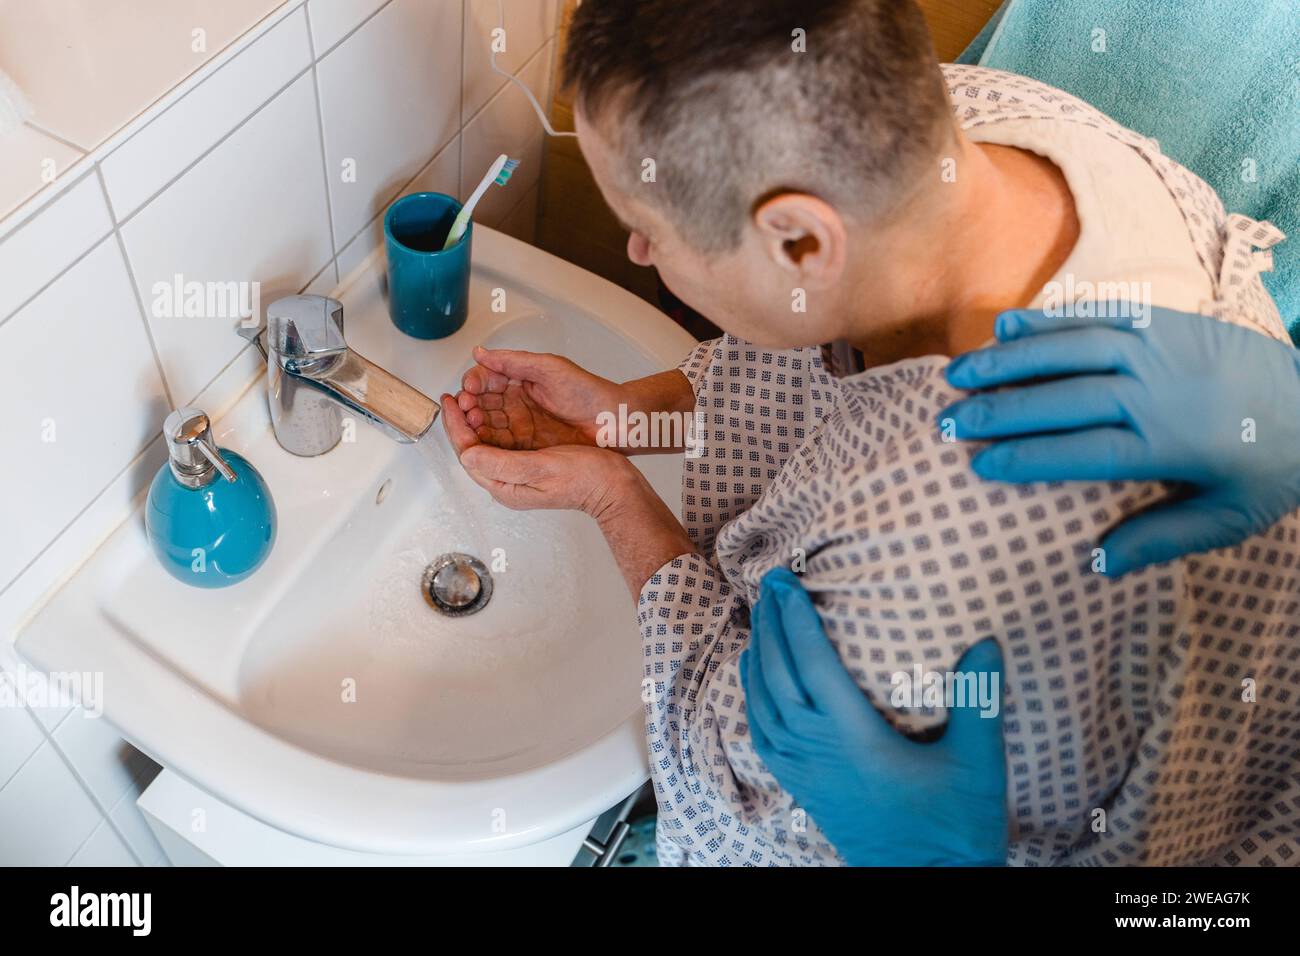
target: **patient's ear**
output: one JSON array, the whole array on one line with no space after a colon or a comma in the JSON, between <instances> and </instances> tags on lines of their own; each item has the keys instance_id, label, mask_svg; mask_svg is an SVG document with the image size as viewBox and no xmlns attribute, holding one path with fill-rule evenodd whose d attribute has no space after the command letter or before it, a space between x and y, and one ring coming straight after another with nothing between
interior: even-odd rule
<instances>
[{"instance_id":1,"label":"patient's ear","mask_svg":"<svg viewBox=\"0 0 1300 956\"><path fill-rule=\"evenodd\" d=\"M799 285L814 288L830 287L838 282L844 270L847 256L847 235L843 220L833 208L818 198L802 193L781 193L766 200L754 211L753 222L762 243L773 263L792 274Z\"/></svg>"}]
</instances>

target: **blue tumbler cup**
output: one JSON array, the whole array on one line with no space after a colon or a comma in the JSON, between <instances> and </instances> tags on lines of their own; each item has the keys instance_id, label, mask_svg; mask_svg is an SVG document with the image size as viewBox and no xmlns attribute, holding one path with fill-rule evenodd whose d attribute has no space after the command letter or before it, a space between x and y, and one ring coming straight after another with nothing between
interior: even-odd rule
<instances>
[{"instance_id":1,"label":"blue tumbler cup","mask_svg":"<svg viewBox=\"0 0 1300 956\"><path fill-rule=\"evenodd\" d=\"M462 238L448 250L442 249L455 218L463 206L454 198L441 193L423 192L401 197L388 208L384 220L388 275L390 317L399 330L418 339L436 339L451 335L463 325L467 317L473 225L471 221Z\"/></svg>"}]
</instances>

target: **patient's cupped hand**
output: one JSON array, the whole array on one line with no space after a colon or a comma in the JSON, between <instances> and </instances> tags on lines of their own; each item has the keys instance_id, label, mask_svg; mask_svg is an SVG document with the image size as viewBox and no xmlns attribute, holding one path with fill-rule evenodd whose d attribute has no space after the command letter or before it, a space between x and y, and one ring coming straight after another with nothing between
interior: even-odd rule
<instances>
[{"instance_id":1,"label":"patient's cupped hand","mask_svg":"<svg viewBox=\"0 0 1300 956\"><path fill-rule=\"evenodd\" d=\"M616 410L620 399L620 385L590 373L566 358L557 355L513 350L490 350L479 347L474 350L475 366L465 373L456 402L469 426L481 442L506 449L536 450L561 445L597 445L597 414Z\"/></svg>"},{"instance_id":2,"label":"patient's cupped hand","mask_svg":"<svg viewBox=\"0 0 1300 956\"><path fill-rule=\"evenodd\" d=\"M626 498L629 484L635 485L638 473L628 458L615 451L576 444L555 445L538 449L502 448L480 441L457 402L449 395L443 395L444 426L459 460L471 478L501 503L515 510L557 509L582 511L598 519L610 508Z\"/></svg>"}]
</instances>

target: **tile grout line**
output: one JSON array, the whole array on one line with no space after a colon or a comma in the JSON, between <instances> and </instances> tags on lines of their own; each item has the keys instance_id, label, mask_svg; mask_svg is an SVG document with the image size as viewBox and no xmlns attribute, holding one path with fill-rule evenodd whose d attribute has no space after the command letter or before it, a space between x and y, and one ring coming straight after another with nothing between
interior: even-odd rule
<instances>
[{"instance_id":1,"label":"tile grout line","mask_svg":"<svg viewBox=\"0 0 1300 956\"><path fill-rule=\"evenodd\" d=\"M100 812L101 824L107 824L119 838L139 865L144 865L129 842L111 819L111 808L106 810L92 789L71 760L51 734L48 740L56 753L73 776L93 805ZM99 825L95 825L87 836L70 855L63 865L67 866L88 843L99 829ZM129 785L119 797L118 801L130 791Z\"/></svg>"},{"instance_id":2,"label":"tile grout line","mask_svg":"<svg viewBox=\"0 0 1300 956\"><path fill-rule=\"evenodd\" d=\"M249 349L255 347L255 343L249 341L239 348L235 355L202 386L196 391L195 395L191 401L196 401L203 393L216 384L218 380L230 370L244 355ZM239 392L242 396L243 387Z\"/></svg>"},{"instance_id":3,"label":"tile grout line","mask_svg":"<svg viewBox=\"0 0 1300 956\"><path fill-rule=\"evenodd\" d=\"M71 761L63 752L51 734L47 737L49 745L85 795L89 798L93 806L100 813L100 822L91 827L87 835L73 850L61 866L68 866L75 857L86 844L102 824L108 819L101 806L89 790L85 782L74 768Z\"/></svg>"},{"instance_id":4,"label":"tile grout line","mask_svg":"<svg viewBox=\"0 0 1300 956\"><path fill-rule=\"evenodd\" d=\"M221 64L210 73L193 82L193 86L179 95L176 100L169 104L101 156L91 161L96 165L116 153L139 134L178 106L207 82L217 76L251 49L283 23L291 19L294 11L289 10L225 62ZM155 104L151 104L96 146L89 149L80 146L30 119L24 123L42 134L50 137L77 151L81 154L71 166L87 160L102 148L104 144L126 130ZM12 229L0 236L1 243L37 216L59 197L55 195L39 209L33 211L21 222L13 225ZM191 82L194 74L189 74L175 88L164 93L163 97L171 94L182 86ZM89 169L60 191L61 195L90 173ZM214 60L233 44L240 40L242 36L236 38L220 50L213 54ZM262 21L260 20L246 31L251 32L258 30ZM300 5L305 9L307 0L299 0ZM46 187L57 185L57 178ZM42 191L38 190L25 203ZM150 197L143 205L157 197ZM0 217L1 228L5 217ZM195 72L201 71L204 66L200 66ZM275 16L274 11L266 16Z\"/></svg>"},{"instance_id":5,"label":"tile grout line","mask_svg":"<svg viewBox=\"0 0 1300 956\"><path fill-rule=\"evenodd\" d=\"M462 0L461 37L459 48L461 81L459 90L457 144L457 171L456 182L457 200L461 201L463 191L465 127L466 122L465 113L467 57L465 53L469 32L469 19L472 0Z\"/></svg>"},{"instance_id":6,"label":"tile grout line","mask_svg":"<svg viewBox=\"0 0 1300 956\"><path fill-rule=\"evenodd\" d=\"M458 155L458 179L457 186L459 190L459 161L461 153L460 147L463 140L463 130L458 130L450 140L440 146L429 160L409 179L402 184L397 189L386 201L383 208L371 217L350 237L343 244L340 252L344 251L386 215L388 206L409 187L436 163L453 144L457 145ZM336 273L337 277L336 281L342 281L343 276Z\"/></svg>"},{"instance_id":7,"label":"tile grout line","mask_svg":"<svg viewBox=\"0 0 1300 956\"><path fill-rule=\"evenodd\" d=\"M69 185L60 196L50 200L52 204L89 176L97 174L109 209L110 218L115 225L113 231L117 231L126 225L220 147L232 136L310 71L314 70L313 63L298 73L205 151L141 203L121 221L117 220L104 183L99 161L95 161L91 168ZM109 233L105 233L92 242L90 247L11 312L0 320L2 326L57 281L82 259L96 248ZM49 209L48 204L0 238L0 243L6 242L15 234Z\"/></svg>"},{"instance_id":8,"label":"tile grout line","mask_svg":"<svg viewBox=\"0 0 1300 956\"><path fill-rule=\"evenodd\" d=\"M301 78L308 69L312 72L313 87L321 149L322 170L327 182L327 211L329 219L332 256L304 286L306 288L315 282L333 265L336 283L340 278L338 258L339 250L335 241L332 204L328 202L328 162L325 151L323 108L320 92L317 65L323 57L339 47L390 4L393 0L386 0L383 4L318 58L315 53L307 4L302 4L307 25L309 49L311 50L311 62L309 67L298 73L281 87L179 173L141 203L123 220L119 222L106 186L99 160L93 161L91 169L83 173L65 187L60 196L93 173L99 181L100 189L106 203L112 225L110 231L115 239L124 263L154 360L165 393L174 408L174 400L161 361L160 355L149 324L132 262L125 246L121 228L169 189L179 180L224 143L255 116ZM28 718L34 721L43 740L50 743L61 760L70 771L101 815L101 821L93 826L89 834L72 853L68 862L75 858L99 831L102 825L107 824L137 864L144 866L143 860L113 820L111 816L111 810L106 810L80 773L55 739L52 733L65 722L60 720L53 728L48 729L29 711ZM466 62L464 47L468 29L468 0L463 0L462 7L460 58L461 87L458 108L459 125L453 139L460 138L458 143L448 142L434 152L430 159L399 189L398 194L431 168L453 144L457 146L457 184L459 188L463 177L465 110L465 88ZM55 535L54 539L0 591L1 595L16 581L74 524L148 451L154 441L149 441L69 523ZM102 244L109 237L106 233L94 241L88 249L0 321L1 326L28 305ZM209 388L237 362L247 350L247 345L219 371L199 392ZM48 209L48 203L15 227L3 238L8 239ZM81 148L46 130L36 127L41 132L81 153L80 159L84 159L90 154ZM349 245L370 229L374 222L382 216L382 212L375 215L352 236L343 246ZM6 787L40 750L39 744L0 788ZM550 38L512 74L517 76L533 63ZM201 81L200 85L213 77L255 44L256 40L212 74ZM482 113L484 109L500 95L500 88L470 118L470 122ZM521 197L520 201L513 206L507 216L512 215L522 204L527 197ZM183 101L183 97L158 114L161 116ZM503 79L502 88L510 83ZM113 150L129 141L129 138ZM149 120L151 124L158 116ZM291 17L291 12L284 19Z\"/></svg>"},{"instance_id":9,"label":"tile grout line","mask_svg":"<svg viewBox=\"0 0 1300 956\"><path fill-rule=\"evenodd\" d=\"M38 209L33 210L20 220L10 224L4 220L0 220L0 228L8 229L0 234L0 244L4 243L33 222L53 205L63 198L92 173L94 168L86 168L77 174L76 177L60 185L58 177L44 188L59 187ZM84 162L93 167L87 156L83 156L72 165L78 165Z\"/></svg>"},{"instance_id":10,"label":"tile grout line","mask_svg":"<svg viewBox=\"0 0 1300 956\"><path fill-rule=\"evenodd\" d=\"M516 212L520 209L528 198L529 193L525 193L517 202L513 204L510 208L501 218L500 222L504 224ZM530 188L538 190L538 201L540 210L540 180L537 185ZM501 231L500 227L488 227L491 228L496 228ZM535 245L535 243L527 243L531 245Z\"/></svg>"},{"instance_id":11,"label":"tile grout line","mask_svg":"<svg viewBox=\"0 0 1300 956\"><path fill-rule=\"evenodd\" d=\"M384 0L384 2L367 16L362 21L352 28L340 39L331 45L325 51L321 53L318 59L322 60L344 44L350 38L393 2L393 0Z\"/></svg>"},{"instance_id":12,"label":"tile grout line","mask_svg":"<svg viewBox=\"0 0 1300 956\"><path fill-rule=\"evenodd\" d=\"M120 221L119 226L125 226L185 176L206 159L307 74L314 66L310 64L292 77L219 139L162 186L139 204Z\"/></svg>"},{"instance_id":13,"label":"tile grout line","mask_svg":"<svg viewBox=\"0 0 1300 956\"><path fill-rule=\"evenodd\" d=\"M66 274L97 249L112 233L111 225L102 235L98 235L91 241L90 245L71 262L15 308L12 312L0 319L1 328L48 290ZM86 175L93 175L93 170Z\"/></svg>"},{"instance_id":14,"label":"tile grout line","mask_svg":"<svg viewBox=\"0 0 1300 956\"><path fill-rule=\"evenodd\" d=\"M463 131L465 120L464 114L466 77L466 61L465 52L468 29L469 7L472 0L462 0L461 7L461 34L459 47L460 63L460 91L458 107L458 130Z\"/></svg>"},{"instance_id":15,"label":"tile grout line","mask_svg":"<svg viewBox=\"0 0 1300 956\"><path fill-rule=\"evenodd\" d=\"M300 288L298 294L303 294L303 292L313 284L333 265L336 269L335 276L335 285L339 280L337 273L337 265L336 258L328 261ZM250 345L255 344L250 341Z\"/></svg>"},{"instance_id":16,"label":"tile grout line","mask_svg":"<svg viewBox=\"0 0 1300 956\"><path fill-rule=\"evenodd\" d=\"M276 21L265 28L243 47L209 73L193 83L192 87L186 90L137 129L99 158L96 162L101 162L115 154L138 135L181 104L206 83L214 79L283 24L293 19L295 9L287 11ZM212 56L214 60L232 45L239 42L245 34L241 34ZM262 21L274 15L273 11L247 29L246 33L257 31ZM193 73L181 80L177 87L163 94L160 100L191 80ZM134 117L123 129L127 127L156 104L157 100ZM305 10L307 0L299 0L299 5ZM118 134L120 130L105 138L105 143ZM89 152L102 148L102 143Z\"/></svg>"},{"instance_id":17,"label":"tile grout line","mask_svg":"<svg viewBox=\"0 0 1300 956\"><path fill-rule=\"evenodd\" d=\"M176 407L169 384L162 367L160 357L153 339L152 332L148 324L133 267L120 234L120 226L117 222L98 163L95 163L93 167L80 177L70 187L92 175L97 176L103 194L108 207L110 221L113 225L108 232L94 241L90 247L68 266L31 296L0 322L0 327L34 300L100 246L111 235L116 236L119 252L122 256L142 320L145 324L146 336L149 342L165 395L172 408ZM73 525L77 523L94 504L145 454L156 438L147 442L127 464L113 476L105 486L72 518L51 539L42 549L7 582L0 586L0 596L4 595ZM248 346L244 347L203 386L199 393L208 388L242 356ZM307 282L308 286L332 265L335 267L335 283L339 280L337 269L337 255L324 263L318 272ZM279 91L276 96L299 78L306 73L306 68ZM42 210L33 214L32 219L41 214ZM207 157L206 152L196 163ZM208 152L215 150L220 143L211 148ZM331 230L331 245L333 239Z\"/></svg>"},{"instance_id":18,"label":"tile grout line","mask_svg":"<svg viewBox=\"0 0 1300 956\"><path fill-rule=\"evenodd\" d=\"M29 562L15 574L13 578L0 587L0 598L16 584L41 558L66 533L105 495L122 476L132 469L148 452L155 442L162 444L161 428L157 435L151 440L98 491L89 502L54 535ZM78 566L89 556L84 554L77 562ZM57 723L61 724L66 715Z\"/></svg>"},{"instance_id":19,"label":"tile grout line","mask_svg":"<svg viewBox=\"0 0 1300 956\"><path fill-rule=\"evenodd\" d=\"M242 346L230 360L226 363L206 382L197 391L195 397L196 399L215 384L223 376L241 359L248 350L255 347L255 342L249 341ZM301 294L333 266L336 270L335 275L335 284L337 284L337 268L335 259L331 258L327 260L315 274L300 287L297 294ZM247 383L239 391L240 396L247 387Z\"/></svg>"},{"instance_id":20,"label":"tile grout line","mask_svg":"<svg viewBox=\"0 0 1300 956\"><path fill-rule=\"evenodd\" d=\"M110 233L116 238L119 250L123 257L137 302L137 306L146 327L146 335L149 340L157 368L169 401L172 400L169 386L162 368L158 353L145 314L133 268L120 231L131 219L156 199L196 165L214 151L232 135L310 70L315 81L315 64L326 55L339 47L350 37L358 31L370 20L393 2L393 0L386 0L383 4L353 29L318 58L314 56L314 43L310 30L310 16L306 5L302 6L307 23L309 49L313 52L312 64L297 74L274 93L270 98L260 105L241 122L210 147L203 154L174 177L164 186L153 194L122 221L117 220L98 161L94 162L93 166L66 187L70 189L91 175L95 175L99 182L101 191L107 205L112 226L109 231L99 238L80 256L16 308L0 322L1 326L30 303L89 254L99 247ZM399 187L398 192L406 188L423 174L437 161L456 138L461 137L463 143L463 122L452 139L442 145L424 165L408 180ZM462 86L459 107L459 115L463 121L464 101L464 72L465 68L464 43L466 28L466 12L464 2L462 2L462 15L461 30L462 36L460 53ZM337 250L334 249L333 230L331 225L331 246L334 256L322 266L303 288L311 285L333 264L336 270L335 275L337 283L338 278ZM316 96L318 130L321 134L322 156L322 164L325 164L322 108L317 87ZM374 216L343 244L345 248L362 235L382 214L382 212ZM209 387L246 351L247 345L207 383L203 386L203 390ZM151 439L137 454L128 465L117 473L110 482L109 486L119 478L148 448L153 443ZM44 548L34 559L17 574L13 580L0 589L1 595L44 553ZM36 211L4 237L6 239L31 222L45 210ZM520 72L533 61L548 41L544 41L539 50L535 51L515 75ZM83 509L54 538L58 539L87 509ZM501 91L497 90L489 99L488 103L497 98ZM230 62L221 66L217 73L245 51L241 51ZM483 105L471 119L479 115L487 104ZM459 150L458 160L463 160L463 150ZM327 202L327 207L332 220L332 210ZM458 161L458 179L462 170ZM99 495L86 506L93 505ZM100 496L108 489L101 489ZM205 77L203 83L212 77ZM503 87L507 82L503 78ZM169 109L178 104L172 104Z\"/></svg>"},{"instance_id":21,"label":"tile grout line","mask_svg":"<svg viewBox=\"0 0 1300 956\"><path fill-rule=\"evenodd\" d=\"M335 251L336 283L341 282L344 277L338 264L339 255L367 231L386 214L388 206L433 165L452 143L457 143L457 191L461 188L463 126L458 126L452 136L433 150L432 156L407 180L397 187L381 204L385 207L367 219L363 225L339 244ZM461 87L458 108L458 116L463 116L464 90L464 57L463 53L465 24L464 15L464 0L462 0ZM322 114L322 155L324 152L323 113ZM331 205L331 240L333 240L332 211ZM386 0L384 7L388 6L393 0ZM327 171L327 193L329 189L328 168ZM330 50L337 48L338 44Z\"/></svg>"},{"instance_id":22,"label":"tile grout line","mask_svg":"<svg viewBox=\"0 0 1300 956\"><path fill-rule=\"evenodd\" d=\"M22 771L36 756L44 742L51 739L44 726L31 711L29 707L24 704L22 709L28 718L33 721L41 738L41 742L24 758L10 775L4 780L0 782L0 791L2 791L17 778Z\"/></svg>"},{"instance_id":23,"label":"tile grout line","mask_svg":"<svg viewBox=\"0 0 1300 956\"><path fill-rule=\"evenodd\" d=\"M141 450L101 488L89 502L60 529L42 549L7 582L0 589L0 598L68 531L77 523L120 478L136 465L154 443L162 440L160 435L148 440ZM236 363L254 343L245 344L212 378L199 389L199 394L210 387ZM308 287L313 283L333 265L337 268L335 261L331 259L326 262L299 291ZM134 278L128 274L129 281L134 285ZM61 725L65 715L56 725L54 729ZM98 248L103 240L92 248ZM38 721L43 731L45 726Z\"/></svg>"},{"instance_id":24,"label":"tile grout line","mask_svg":"<svg viewBox=\"0 0 1300 956\"><path fill-rule=\"evenodd\" d=\"M328 171L324 154L323 115L315 72L316 64L326 53L294 76L203 153L137 206L123 220L117 221L100 169L100 161L94 161L92 167L66 186L60 196L49 201L55 202L91 174L98 175L106 199L109 203L110 218L116 223L115 231L119 231L194 168L261 112L308 72L312 71L318 114L318 129L321 135L322 157L328 193L329 183ZM2 326L46 290L100 244L108 233L96 239L86 251L0 320ZM465 123L474 121L501 93L502 89L495 91L485 104L465 121L464 116L464 71L465 67L464 46L465 21L462 16L461 71L462 79L459 112L462 121L455 135L463 135ZM0 242L5 242L20 230L28 225L49 208L48 204L41 209L35 211L22 222L15 225L12 230L0 238ZM344 41L394 1L386 0L386 2L338 43L331 47L331 51L338 48ZM513 75L518 76L537 56L549 40L543 43ZM460 187L463 176L463 149L458 160L457 186ZM337 253L342 250L335 247L333 229L331 225L331 245L337 260ZM359 230L341 245L345 248L360 234ZM434 153L435 158L449 144L444 144ZM312 43L310 33L310 21L308 16L308 33L309 47ZM418 173L400 188L405 188L420 174ZM332 204L327 204L328 213L332 222ZM502 87L510 84L502 78ZM363 229L369 226L373 220L373 216ZM336 282L343 278L336 273ZM428 163L420 171L424 171Z\"/></svg>"},{"instance_id":25,"label":"tile grout line","mask_svg":"<svg viewBox=\"0 0 1300 956\"><path fill-rule=\"evenodd\" d=\"M110 220L113 224L112 231L125 267L137 306L138 311L166 399L172 409L178 409L170 386L144 305L133 263L128 253L99 164L95 168L105 201L108 205Z\"/></svg>"},{"instance_id":26,"label":"tile grout line","mask_svg":"<svg viewBox=\"0 0 1300 956\"><path fill-rule=\"evenodd\" d=\"M558 31L549 34L543 45L550 44L551 49L546 82L546 101L543 108L548 120L553 120L556 78L556 73L559 66L559 44L556 39ZM534 218L533 229L534 241L538 240L539 226L542 211L545 207L542 194L545 189L549 155L551 151L549 145L552 138L543 127L542 134L542 145L537 186L538 192L538 209Z\"/></svg>"},{"instance_id":27,"label":"tile grout line","mask_svg":"<svg viewBox=\"0 0 1300 956\"><path fill-rule=\"evenodd\" d=\"M62 865L67 866L94 836L102 825L108 825L119 838L138 865L145 865L130 842L111 819L111 811L106 811L54 737L54 732L64 721L59 722L53 729L46 729L28 707L23 707L26 716L34 722L42 740L5 781L0 782L0 792L8 787L35 758L43 746L50 746L58 758L68 770L100 815L100 821L92 827L86 838L79 843ZM124 797L129 791L129 787L123 793Z\"/></svg>"},{"instance_id":28,"label":"tile grout line","mask_svg":"<svg viewBox=\"0 0 1300 956\"><path fill-rule=\"evenodd\" d=\"M335 264L335 281L338 281L337 259L339 250L336 238L333 211L333 194L328 159L326 153L326 144L319 76L317 68L318 60L316 55L309 10L304 7L307 25L307 35L311 60L312 84L322 171L325 193L327 220L332 259Z\"/></svg>"},{"instance_id":29,"label":"tile grout line","mask_svg":"<svg viewBox=\"0 0 1300 956\"><path fill-rule=\"evenodd\" d=\"M80 154L77 158L78 160L83 159L90 155L93 150L88 150L41 125L29 119L25 121L25 125L65 146L73 149ZM57 181L57 177L53 181ZM52 181L49 185L53 185Z\"/></svg>"},{"instance_id":30,"label":"tile grout line","mask_svg":"<svg viewBox=\"0 0 1300 956\"><path fill-rule=\"evenodd\" d=\"M196 159L140 204L124 220L119 221L105 182L99 160L94 161L91 168L65 187L63 194L92 174L96 176L105 201L111 224L111 232L123 261L145 332L166 397L174 409L175 404L144 307L134 269L121 232L121 227L154 201L246 124L286 90L300 79L308 69L312 72L313 85L321 147L322 170L327 182L327 210L330 220L330 237L332 256L303 288L307 287L316 281L333 265L336 283L338 279L338 253L334 236L332 206L328 201L328 167L325 152L323 116L316 66L318 59L315 55L314 44L310 30L310 17L305 3L303 9L307 24L309 47L312 57L310 66L293 77ZM111 809L106 809L54 737L54 731L66 721L61 720L52 728L48 729L29 711L27 717L35 723L43 743L48 742L60 760L69 771L100 814L100 821L93 826L84 840L72 851L65 865L69 864L84 849L100 830L102 826L107 825L138 865L144 866L144 862L135 848L112 819ZM17 574L13 580L0 589L0 594L4 593L35 564L58 539L74 524L147 452L152 444L152 440L145 445L71 521ZM91 246L0 321L1 326L37 298L64 275L100 246L109 237L107 232L92 242ZM462 121L456 133L457 138L463 133L464 84L464 62L463 49L465 25L465 14L462 6L462 25L461 66L462 84L458 115ZM417 173L400 188L406 188L437 161L451 144L450 142L443 145ZM34 220L43 212L47 211L48 205L34 212L5 235L6 240ZM0 787L3 790L40 751L40 743ZM338 47L367 22L390 4L391 0L387 1L330 49L327 53ZM247 350L247 345L205 385L204 389L211 387ZM44 129L36 129L82 154L77 159L84 159L90 154L81 148ZM206 82L245 52L241 50L237 55L201 82ZM373 223L373 217L349 242L355 239ZM158 115L162 116L186 97L182 97ZM461 171L459 161L461 157L458 149L458 175ZM129 789L123 793L123 798L129 794ZM254 44L250 43L246 50ZM154 117L150 123L159 117Z\"/></svg>"},{"instance_id":31,"label":"tile grout line","mask_svg":"<svg viewBox=\"0 0 1300 956\"><path fill-rule=\"evenodd\" d=\"M128 851L141 867L149 867L157 864L146 863L142 855L138 853L132 841L128 840L125 833L117 824L113 818L113 814L125 799L130 798L134 789L140 791L135 798L136 802L147 787L139 787L140 782L149 768L145 767L133 774L127 787L105 814L105 821L112 828ZM123 738L124 742L159 767L159 773L166 769L144 751ZM153 836L151 826L149 835Z\"/></svg>"}]
</instances>

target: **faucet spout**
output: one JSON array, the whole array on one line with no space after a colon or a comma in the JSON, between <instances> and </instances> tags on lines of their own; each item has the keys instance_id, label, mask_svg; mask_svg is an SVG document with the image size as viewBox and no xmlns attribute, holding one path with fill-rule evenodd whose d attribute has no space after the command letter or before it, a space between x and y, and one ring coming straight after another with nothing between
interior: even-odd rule
<instances>
[{"instance_id":1,"label":"faucet spout","mask_svg":"<svg viewBox=\"0 0 1300 956\"><path fill-rule=\"evenodd\" d=\"M343 306L336 300L309 294L280 298L268 307L265 327L240 329L241 335L255 342L267 361L269 407L276 438L287 451L300 456L316 456L332 449L342 437L342 412L350 412L370 422L395 440L406 444L418 441L427 433L441 410L437 403L412 386L349 348L343 334Z\"/></svg>"},{"instance_id":2,"label":"faucet spout","mask_svg":"<svg viewBox=\"0 0 1300 956\"><path fill-rule=\"evenodd\" d=\"M303 373L304 382L313 384L347 411L354 412L400 443L416 443L427 433L440 412L440 406L414 387L352 350L348 349L336 359L327 363L319 372Z\"/></svg>"}]
</instances>

